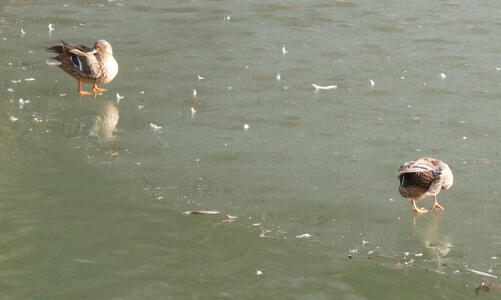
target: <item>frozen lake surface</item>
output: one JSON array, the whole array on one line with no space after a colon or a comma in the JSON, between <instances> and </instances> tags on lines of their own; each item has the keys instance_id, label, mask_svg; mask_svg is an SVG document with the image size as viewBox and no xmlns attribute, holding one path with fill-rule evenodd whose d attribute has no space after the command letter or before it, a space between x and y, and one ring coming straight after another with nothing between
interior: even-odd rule
<instances>
[{"instance_id":1,"label":"frozen lake surface","mask_svg":"<svg viewBox=\"0 0 501 300\"><path fill-rule=\"evenodd\" d=\"M334 1L160 1L72 1L5 1L0 7L0 102L0 297L7 299L471 299L484 291L483 299L498 299L501 294L501 245L499 192L501 85L499 1ZM102 95L81 97L76 93L77 81L44 61L52 55L44 50L62 40L92 46L97 38L110 41L121 70ZM437 157L451 165L456 185L437 196L445 210L415 217L409 202L398 194L397 172L401 163L422 156ZM213 214L185 214L192 211L218 211ZM419 203L430 208L432 198ZM484 281L490 289L477 289Z\"/></svg>"}]
</instances>

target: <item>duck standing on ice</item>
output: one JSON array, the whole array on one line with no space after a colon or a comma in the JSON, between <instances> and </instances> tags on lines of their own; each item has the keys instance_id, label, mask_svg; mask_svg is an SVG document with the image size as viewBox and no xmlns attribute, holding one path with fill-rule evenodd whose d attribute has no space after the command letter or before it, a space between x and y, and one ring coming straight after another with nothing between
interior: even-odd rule
<instances>
[{"instance_id":1,"label":"duck standing on ice","mask_svg":"<svg viewBox=\"0 0 501 300\"><path fill-rule=\"evenodd\" d=\"M93 89L94 93L107 91L106 89L98 88L97 85L107 84L114 79L118 72L118 65L113 55L111 44L104 40L97 40L93 48L82 45L73 45L61 40L60 45L48 48L47 50L58 54L58 56L51 58L46 61L48 65L57 65L67 73L78 80L78 92L82 95L89 95L92 93L81 89L82 82L93 85Z\"/></svg>"},{"instance_id":2,"label":"duck standing on ice","mask_svg":"<svg viewBox=\"0 0 501 300\"><path fill-rule=\"evenodd\" d=\"M424 213L428 211L427 209L416 207L416 201L433 196L434 198L434 204L431 210L436 209L445 209L437 201L437 196L441 189L449 189L453 184L453 175L451 170L447 164L437 159L427 157L423 157L412 161L406 162L399 167L398 176L400 182L399 191L402 196L412 201L412 207L415 212L420 213Z\"/></svg>"}]
</instances>

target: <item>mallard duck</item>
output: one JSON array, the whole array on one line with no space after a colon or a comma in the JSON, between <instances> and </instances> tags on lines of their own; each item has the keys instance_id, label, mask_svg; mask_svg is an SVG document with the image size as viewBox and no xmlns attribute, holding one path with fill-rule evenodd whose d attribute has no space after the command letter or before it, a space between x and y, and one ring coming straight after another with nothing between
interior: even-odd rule
<instances>
[{"instance_id":1,"label":"mallard duck","mask_svg":"<svg viewBox=\"0 0 501 300\"><path fill-rule=\"evenodd\" d=\"M399 167L398 176L400 182L399 191L402 196L411 200L413 210L418 213L424 213L428 211L427 209L417 207L415 201L432 196L434 197L434 204L431 210L436 209L445 209L437 201L437 196L441 189L449 189L453 184L453 175L448 165L440 160L428 157L423 157L412 161L406 162Z\"/></svg>"},{"instance_id":2,"label":"mallard duck","mask_svg":"<svg viewBox=\"0 0 501 300\"><path fill-rule=\"evenodd\" d=\"M59 56L51 58L46 61L48 65L57 65L67 73L78 80L78 92L82 95L90 95L90 92L82 90L82 82L93 85L93 89L94 93L107 91L106 89L97 87L97 85L107 84L114 79L118 72L118 64L113 56L111 44L104 40L97 40L93 48L82 45L73 45L61 40L60 45L47 48L47 50L57 53Z\"/></svg>"}]
</instances>

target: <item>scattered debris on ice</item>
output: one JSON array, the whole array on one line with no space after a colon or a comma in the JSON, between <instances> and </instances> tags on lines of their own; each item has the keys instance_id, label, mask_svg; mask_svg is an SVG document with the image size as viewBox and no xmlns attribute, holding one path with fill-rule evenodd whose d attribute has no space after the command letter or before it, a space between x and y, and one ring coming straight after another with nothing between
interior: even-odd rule
<instances>
[{"instance_id":1,"label":"scattered debris on ice","mask_svg":"<svg viewBox=\"0 0 501 300\"><path fill-rule=\"evenodd\" d=\"M305 234L297 235L296 234L296 238L299 239L304 239L312 237L314 235L307 233L303 233Z\"/></svg>"},{"instance_id":2,"label":"scattered debris on ice","mask_svg":"<svg viewBox=\"0 0 501 300\"><path fill-rule=\"evenodd\" d=\"M261 238L277 238L277 236L276 236L272 234L271 235L271 230L262 230L262 231L259 236Z\"/></svg>"},{"instance_id":3,"label":"scattered debris on ice","mask_svg":"<svg viewBox=\"0 0 501 300\"><path fill-rule=\"evenodd\" d=\"M483 283L478 287L475 290L475 294L478 296L483 294L489 292L490 288L488 286L485 282L481 282Z\"/></svg>"},{"instance_id":4,"label":"scattered debris on ice","mask_svg":"<svg viewBox=\"0 0 501 300\"><path fill-rule=\"evenodd\" d=\"M467 270L478 275L485 276L493 278L497 278L497 276L487 273L479 271L472 269L468 268L465 270Z\"/></svg>"},{"instance_id":5,"label":"scattered debris on ice","mask_svg":"<svg viewBox=\"0 0 501 300\"><path fill-rule=\"evenodd\" d=\"M93 260L83 259L75 259L76 262L83 263L95 263L97 262Z\"/></svg>"},{"instance_id":6,"label":"scattered debris on ice","mask_svg":"<svg viewBox=\"0 0 501 300\"><path fill-rule=\"evenodd\" d=\"M221 212L219 211L187 211L182 213L182 214L189 215L209 215L218 214Z\"/></svg>"},{"instance_id":7,"label":"scattered debris on ice","mask_svg":"<svg viewBox=\"0 0 501 300\"><path fill-rule=\"evenodd\" d=\"M316 84L312 84L312 85L315 89L315 91L321 90L325 90L336 89L339 87L337 85L321 86L320 86Z\"/></svg>"},{"instance_id":8,"label":"scattered debris on ice","mask_svg":"<svg viewBox=\"0 0 501 300\"><path fill-rule=\"evenodd\" d=\"M224 214L220 215L220 216L223 222L233 222L239 217L235 216L232 216L227 214Z\"/></svg>"},{"instance_id":9,"label":"scattered debris on ice","mask_svg":"<svg viewBox=\"0 0 501 300\"><path fill-rule=\"evenodd\" d=\"M159 126L155 124L151 123L150 122L150 127L155 131L157 131L163 128L161 127L163 126Z\"/></svg>"},{"instance_id":10,"label":"scattered debris on ice","mask_svg":"<svg viewBox=\"0 0 501 300\"><path fill-rule=\"evenodd\" d=\"M126 97L122 96L118 93L116 93L116 99L117 103L119 103L121 99L125 98Z\"/></svg>"},{"instance_id":11,"label":"scattered debris on ice","mask_svg":"<svg viewBox=\"0 0 501 300\"><path fill-rule=\"evenodd\" d=\"M412 263L405 262L405 263L401 264L403 263L399 263L397 264L392 266L391 268L395 270L400 270L412 267Z\"/></svg>"},{"instance_id":12,"label":"scattered debris on ice","mask_svg":"<svg viewBox=\"0 0 501 300\"><path fill-rule=\"evenodd\" d=\"M23 109L24 105L30 103L30 100L24 100L23 98L19 98L18 100L19 108L22 109Z\"/></svg>"}]
</instances>

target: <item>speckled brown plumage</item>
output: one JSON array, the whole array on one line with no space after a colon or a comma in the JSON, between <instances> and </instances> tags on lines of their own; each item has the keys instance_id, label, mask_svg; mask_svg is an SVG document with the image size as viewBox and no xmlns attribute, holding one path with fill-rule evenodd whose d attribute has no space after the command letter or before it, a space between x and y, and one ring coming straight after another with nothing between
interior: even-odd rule
<instances>
[{"instance_id":1,"label":"speckled brown plumage","mask_svg":"<svg viewBox=\"0 0 501 300\"><path fill-rule=\"evenodd\" d=\"M434 205L432 209L438 208L443 209L443 207L438 204L436 197L441 189L449 189L453 183L453 175L448 165L441 161L430 157L424 157L403 164L399 169L398 177L400 182L399 191L402 196L411 200L414 210L420 213L428 211L422 208L417 208L415 201L432 196L434 197Z\"/></svg>"},{"instance_id":2,"label":"speckled brown plumage","mask_svg":"<svg viewBox=\"0 0 501 300\"><path fill-rule=\"evenodd\" d=\"M47 50L58 54L59 55L46 61L48 64L57 65L67 73L79 81L78 91L83 95L91 94L81 90L81 82L92 84L94 92L101 92L107 90L98 88L97 85L107 84L113 80L118 72L118 64L113 56L112 47L106 40L98 40L92 48L82 45L72 45L62 40L58 46L49 47Z\"/></svg>"}]
</instances>

